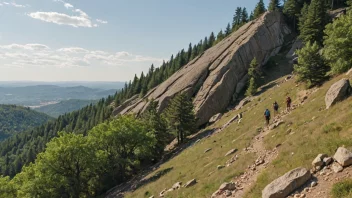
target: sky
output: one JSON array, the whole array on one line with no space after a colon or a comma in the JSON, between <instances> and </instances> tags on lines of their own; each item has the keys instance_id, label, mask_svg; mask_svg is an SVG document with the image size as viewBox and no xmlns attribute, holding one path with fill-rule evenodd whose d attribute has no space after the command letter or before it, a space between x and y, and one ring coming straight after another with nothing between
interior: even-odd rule
<instances>
[{"instance_id":1,"label":"sky","mask_svg":"<svg viewBox=\"0 0 352 198\"><path fill-rule=\"evenodd\" d=\"M198 42L213 31L215 34L226 27L227 23L231 22L236 7L246 7L249 12L253 9L258 0L222 0L218 1L210 0L105 0L0 0L0 81L127 81L132 79L135 74L139 75L142 71L146 72L152 63L159 67L163 60L167 61L171 55L176 53L183 48L187 49L190 42L194 44ZM265 0L266 6L269 0Z\"/></svg>"}]
</instances>

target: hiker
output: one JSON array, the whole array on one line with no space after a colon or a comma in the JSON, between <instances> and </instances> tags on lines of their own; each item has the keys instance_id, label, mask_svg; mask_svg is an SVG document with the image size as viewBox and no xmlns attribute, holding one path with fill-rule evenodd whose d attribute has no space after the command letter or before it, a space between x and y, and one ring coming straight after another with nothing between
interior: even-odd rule
<instances>
[{"instance_id":1,"label":"hiker","mask_svg":"<svg viewBox=\"0 0 352 198\"><path fill-rule=\"evenodd\" d=\"M274 113L275 115L279 113L278 112L279 106L277 102L275 101L273 104Z\"/></svg>"},{"instance_id":2,"label":"hiker","mask_svg":"<svg viewBox=\"0 0 352 198\"><path fill-rule=\"evenodd\" d=\"M266 121L267 127L269 125L270 119L270 112L267 108L264 113L264 114Z\"/></svg>"},{"instance_id":3,"label":"hiker","mask_svg":"<svg viewBox=\"0 0 352 198\"><path fill-rule=\"evenodd\" d=\"M292 101L290 97L289 96L286 98L287 110L288 111L290 111L291 107L291 103Z\"/></svg>"}]
</instances>

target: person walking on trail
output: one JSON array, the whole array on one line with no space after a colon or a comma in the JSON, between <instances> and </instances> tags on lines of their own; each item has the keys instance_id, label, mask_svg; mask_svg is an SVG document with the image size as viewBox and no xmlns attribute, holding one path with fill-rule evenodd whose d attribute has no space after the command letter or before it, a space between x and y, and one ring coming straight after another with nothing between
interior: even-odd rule
<instances>
[{"instance_id":1,"label":"person walking on trail","mask_svg":"<svg viewBox=\"0 0 352 198\"><path fill-rule=\"evenodd\" d=\"M290 97L288 96L286 99L287 111L290 111L291 107L291 103L292 101Z\"/></svg>"},{"instance_id":2,"label":"person walking on trail","mask_svg":"<svg viewBox=\"0 0 352 198\"><path fill-rule=\"evenodd\" d=\"M264 113L264 116L266 121L267 127L269 125L271 116L270 113L269 109L266 109Z\"/></svg>"},{"instance_id":3,"label":"person walking on trail","mask_svg":"<svg viewBox=\"0 0 352 198\"><path fill-rule=\"evenodd\" d=\"M277 115L278 114L279 106L277 102L276 101L273 103L273 107L275 115Z\"/></svg>"}]
</instances>

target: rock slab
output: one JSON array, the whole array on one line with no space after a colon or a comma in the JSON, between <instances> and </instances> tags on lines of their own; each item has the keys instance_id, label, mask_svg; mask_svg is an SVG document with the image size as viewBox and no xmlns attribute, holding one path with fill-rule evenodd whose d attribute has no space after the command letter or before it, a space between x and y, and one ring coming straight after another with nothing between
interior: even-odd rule
<instances>
[{"instance_id":1,"label":"rock slab","mask_svg":"<svg viewBox=\"0 0 352 198\"><path fill-rule=\"evenodd\" d=\"M350 151L343 147L339 147L334 156L334 158L341 166L345 167L351 165L352 165L352 153Z\"/></svg>"},{"instance_id":2,"label":"rock slab","mask_svg":"<svg viewBox=\"0 0 352 198\"><path fill-rule=\"evenodd\" d=\"M189 181L183 186L186 188L190 187L196 184L197 183L196 179L193 179Z\"/></svg>"},{"instance_id":3,"label":"rock slab","mask_svg":"<svg viewBox=\"0 0 352 198\"><path fill-rule=\"evenodd\" d=\"M145 96L130 104L125 108L119 108L113 113L118 114L133 114L140 115L149 105L152 98L158 103L158 111L161 112L168 106L170 100L180 93L184 93L191 98L194 98L193 103L198 126L205 124L216 113L224 111L232 100L238 86L243 80L247 74L250 63L255 56L260 66L264 65L271 57L277 54L285 43L285 37L291 33L281 12L266 12L262 16L255 20L249 22L214 46L207 50L184 66L165 81L158 86L148 92Z\"/></svg>"},{"instance_id":4,"label":"rock slab","mask_svg":"<svg viewBox=\"0 0 352 198\"><path fill-rule=\"evenodd\" d=\"M329 109L331 106L344 99L349 95L351 88L350 83L348 79L344 78L333 84L329 89L325 97L326 109Z\"/></svg>"},{"instance_id":5,"label":"rock slab","mask_svg":"<svg viewBox=\"0 0 352 198\"><path fill-rule=\"evenodd\" d=\"M216 122L221 119L222 115L223 114L219 113L215 115L210 118L209 123L211 124Z\"/></svg>"},{"instance_id":6,"label":"rock slab","mask_svg":"<svg viewBox=\"0 0 352 198\"><path fill-rule=\"evenodd\" d=\"M311 172L304 168L297 168L295 169L290 171L272 182L267 186L266 186L262 192L262 198L284 198L286 197L295 190L300 187L308 181L311 177Z\"/></svg>"}]
</instances>

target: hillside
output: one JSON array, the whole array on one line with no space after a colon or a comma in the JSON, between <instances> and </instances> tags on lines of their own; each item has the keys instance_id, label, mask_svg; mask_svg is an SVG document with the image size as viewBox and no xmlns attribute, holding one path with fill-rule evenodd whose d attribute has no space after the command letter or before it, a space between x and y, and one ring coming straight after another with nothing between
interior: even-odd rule
<instances>
[{"instance_id":1,"label":"hillside","mask_svg":"<svg viewBox=\"0 0 352 198\"><path fill-rule=\"evenodd\" d=\"M331 156L339 146L344 145L348 148L352 148L352 144L351 97L327 110L325 108L325 95L330 86L340 79L348 77L343 74L331 79L320 87L307 90L304 84L295 82L296 77L284 76L270 82L266 81L260 89L260 93L240 109L230 108L219 121L203 130L198 135L190 136L189 142L184 149L176 150L174 155L163 163L154 167L153 171L142 176L124 186L116 187L106 197L116 197L121 189L128 190L124 197L144 197L157 196L165 189L170 189L177 181L183 184L195 178L197 182L194 186L165 193L165 197L210 197L219 187L222 183L232 181L241 186L243 190L236 191L233 197L246 197L250 198L261 197L261 193L265 186L288 171L300 166L310 168L312 160L320 153L326 153ZM276 129L266 130L263 113L266 108L271 108L274 101L278 101L280 108L280 115L275 119L283 121ZM293 69L289 61L284 59L283 53L279 58L279 66L265 70L266 77L271 80ZM286 96L291 96L295 109L288 115L284 108ZM258 165L254 171L247 169L259 159L263 158L265 162L264 166ZM318 188L328 196L332 187L332 183L324 184L326 189ZM226 123L239 114L243 114L241 121L236 120L226 127ZM232 149L238 149L236 153L229 156L224 155ZM311 198L320 191L312 189ZM225 167L219 170L218 165L224 165ZM234 156L234 161L226 166ZM323 186L325 178L320 178ZM352 76L348 76L351 81ZM340 179L344 175L339 175Z\"/></svg>"},{"instance_id":2,"label":"hillside","mask_svg":"<svg viewBox=\"0 0 352 198\"><path fill-rule=\"evenodd\" d=\"M53 104L48 105L37 108L34 108L35 111L41 112L53 117L57 118L57 117L66 113L70 113L70 112L78 110L82 108L91 104L93 104L97 101L91 100L85 100L72 99L68 100L60 101L59 103Z\"/></svg>"},{"instance_id":3,"label":"hillside","mask_svg":"<svg viewBox=\"0 0 352 198\"><path fill-rule=\"evenodd\" d=\"M8 137L20 132L29 130L35 127L39 126L48 121L52 119L52 118L47 115L43 113L41 113L31 110L28 108L12 105L1 105L0 103L0 141Z\"/></svg>"}]
</instances>

